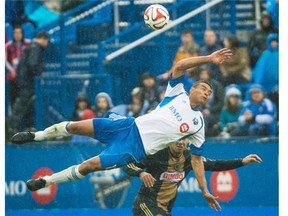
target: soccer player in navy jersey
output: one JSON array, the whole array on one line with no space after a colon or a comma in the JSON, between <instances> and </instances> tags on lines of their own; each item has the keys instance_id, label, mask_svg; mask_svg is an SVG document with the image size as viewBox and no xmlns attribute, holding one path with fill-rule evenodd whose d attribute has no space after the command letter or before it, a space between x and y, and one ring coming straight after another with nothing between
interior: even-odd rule
<instances>
[{"instance_id":1,"label":"soccer player in navy jersey","mask_svg":"<svg viewBox=\"0 0 288 216\"><path fill-rule=\"evenodd\" d=\"M181 183L188 174L189 172L193 170L191 163L191 153L186 149L187 139L184 139L154 154L148 156L139 163L131 163L123 167L123 169L128 175L138 177L143 181L142 185L134 201L133 208L133 215L138 216L155 215L170 216L177 194L178 189ZM250 154L243 158L236 158L228 160L210 159L202 156L205 171L222 171L234 169L254 163L261 163L262 159L256 154Z\"/></svg>"},{"instance_id":2,"label":"soccer player in navy jersey","mask_svg":"<svg viewBox=\"0 0 288 216\"><path fill-rule=\"evenodd\" d=\"M206 104L212 92L212 88L210 82L199 80L191 88L189 94L185 92L183 83L185 70L205 63L221 64L232 56L231 50L225 48L216 51L209 55L193 57L184 59L177 62L170 77L164 99L162 101L155 110L145 115L135 118L121 118L110 115L109 118L98 118L73 122L62 122L51 126L42 131L34 132L21 132L16 134L12 137L11 142L17 144L34 141L42 141L61 136L69 136L73 134L83 135L92 137L103 143L107 143L107 149L102 152L98 155L85 161L80 164L72 166L64 170L50 176L46 176L36 179L27 180L27 188L33 191L46 187L52 184L81 179L89 173L101 170L120 167L132 162L139 162L148 155L154 154L158 151L185 138L189 138L189 143L188 147L192 156L192 164L195 175L204 196L210 207L220 211L221 208L216 197L211 194L208 189L204 172L204 165L201 157L203 150L203 144L205 140L204 125L203 117L200 111L197 111L197 107Z\"/></svg>"}]
</instances>

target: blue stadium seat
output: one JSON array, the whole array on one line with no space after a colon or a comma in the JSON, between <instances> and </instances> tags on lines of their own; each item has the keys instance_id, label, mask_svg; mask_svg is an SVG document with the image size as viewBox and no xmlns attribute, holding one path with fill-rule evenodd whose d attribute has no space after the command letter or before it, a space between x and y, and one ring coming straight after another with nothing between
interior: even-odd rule
<instances>
[{"instance_id":1,"label":"blue stadium seat","mask_svg":"<svg viewBox=\"0 0 288 216\"><path fill-rule=\"evenodd\" d=\"M9 23L5 23L5 33L7 34L8 40L9 41L11 41L13 38L13 28L11 24Z\"/></svg>"},{"instance_id":2,"label":"blue stadium seat","mask_svg":"<svg viewBox=\"0 0 288 216\"><path fill-rule=\"evenodd\" d=\"M36 36L36 30L33 24L29 22L25 22L27 23L22 24L22 27L25 37L26 38L31 40L32 39Z\"/></svg>"}]
</instances>

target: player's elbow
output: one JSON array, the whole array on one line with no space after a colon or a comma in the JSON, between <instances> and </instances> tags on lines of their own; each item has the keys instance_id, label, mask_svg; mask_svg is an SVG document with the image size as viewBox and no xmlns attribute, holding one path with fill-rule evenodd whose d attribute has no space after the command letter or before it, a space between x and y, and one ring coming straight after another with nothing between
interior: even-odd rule
<instances>
[{"instance_id":1,"label":"player's elbow","mask_svg":"<svg viewBox=\"0 0 288 216\"><path fill-rule=\"evenodd\" d=\"M192 166L196 166L203 163L202 157L197 155L192 154L191 159Z\"/></svg>"},{"instance_id":2,"label":"player's elbow","mask_svg":"<svg viewBox=\"0 0 288 216\"><path fill-rule=\"evenodd\" d=\"M185 66L184 62L180 60L181 61L176 62L174 68L175 71L182 71L186 69Z\"/></svg>"},{"instance_id":3,"label":"player's elbow","mask_svg":"<svg viewBox=\"0 0 288 216\"><path fill-rule=\"evenodd\" d=\"M175 64L173 68L173 72L172 74L173 78L176 78L183 75L185 70L185 66L183 62L181 60L176 63Z\"/></svg>"}]
</instances>

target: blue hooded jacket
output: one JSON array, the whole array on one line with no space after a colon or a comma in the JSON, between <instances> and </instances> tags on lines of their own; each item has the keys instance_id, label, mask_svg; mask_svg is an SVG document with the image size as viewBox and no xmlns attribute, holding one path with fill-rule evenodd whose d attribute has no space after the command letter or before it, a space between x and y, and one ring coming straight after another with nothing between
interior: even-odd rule
<instances>
[{"instance_id":1,"label":"blue hooded jacket","mask_svg":"<svg viewBox=\"0 0 288 216\"><path fill-rule=\"evenodd\" d=\"M278 34L276 33L272 33L270 34L269 34L266 41L267 47L267 48L262 54L256 64L253 70L252 76L253 80L252 79L253 83L257 83L262 85L265 89L268 92L272 91L275 87L276 86L278 86L279 80L279 49L278 47L273 49L271 46L271 41L274 40L280 41L278 39Z\"/></svg>"}]
</instances>

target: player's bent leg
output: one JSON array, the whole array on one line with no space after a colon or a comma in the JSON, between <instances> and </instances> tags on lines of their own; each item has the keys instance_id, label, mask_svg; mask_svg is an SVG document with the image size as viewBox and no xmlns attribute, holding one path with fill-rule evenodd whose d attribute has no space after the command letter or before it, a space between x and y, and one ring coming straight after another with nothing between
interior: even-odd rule
<instances>
[{"instance_id":1,"label":"player's bent leg","mask_svg":"<svg viewBox=\"0 0 288 216\"><path fill-rule=\"evenodd\" d=\"M86 120L72 122L69 122L69 123L66 128L69 133L72 134L87 136L94 138L94 132L93 119L90 119Z\"/></svg>"},{"instance_id":2,"label":"player's bent leg","mask_svg":"<svg viewBox=\"0 0 288 216\"><path fill-rule=\"evenodd\" d=\"M92 172L93 172L97 171L102 170L101 160L100 160L99 156L96 156L83 162L79 165L79 171L82 175L86 175Z\"/></svg>"},{"instance_id":3,"label":"player's bent leg","mask_svg":"<svg viewBox=\"0 0 288 216\"><path fill-rule=\"evenodd\" d=\"M71 135L67 132L66 127L69 122L67 121L56 124L55 124L47 128L43 131L33 132L21 132L17 133L11 138L11 142L15 144L22 144L27 142L40 141L48 140L54 138L61 136L69 136Z\"/></svg>"},{"instance_id":4,"label":"player's bent leg","mask_svg":"<svg viewBox=\"0 0 288 216\"><path fill-rule=\"evenodd\" d=\"M66 169L59 172L55 173L50 176L47 176L41 177L37 179L32 179L28 180L26 184L28 189L32 191L35 191L45 187L47 187L52 184L59 183L67 182L84 178L87 174L96 171L101 170L101 162L98 156L97 156L85 161L78 165L72 166Z\"/></svg>"},{"instance_id":5,"label":"player's bent leg","mask_svg":"<svg viewBox=\"0 0 288 216\"><path fill-rule=\"evenodd\" d=\"M32 132L20 132L16 134L11 138L11 142L15 144L22 144L28 142L39 141L50 140L60 136L65 137L69 136L73 134L81 135L94 137L94 131L92 118L88 120L73 122L69 122L67 121L56 124L53 125L47 128L43 131L39 131L34 133Z\"/></svg>"}]
</instances>

